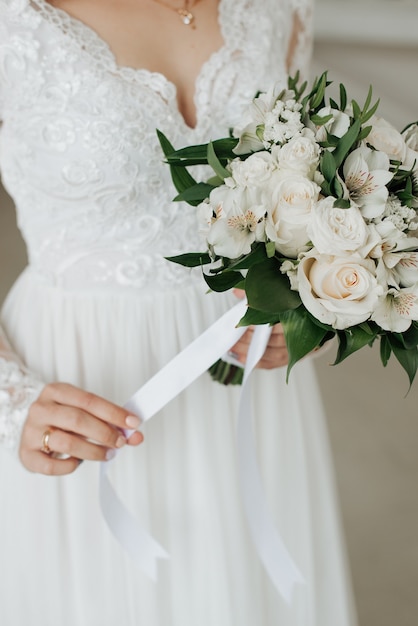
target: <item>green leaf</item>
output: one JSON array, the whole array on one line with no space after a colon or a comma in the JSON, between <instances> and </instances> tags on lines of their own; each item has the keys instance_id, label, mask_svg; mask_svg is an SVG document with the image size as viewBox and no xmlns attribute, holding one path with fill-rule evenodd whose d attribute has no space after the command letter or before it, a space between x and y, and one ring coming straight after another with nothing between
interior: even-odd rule
<instances>
[{"instance_id":1,"label":"green leaf","mask_svg":"<svg viewBox=\"0 0 418 626\"><path fill-rule=\"evenodd\" d=\"M331 182L335 177L337 168L333 154L329 151L327 149L323 154L321 158L320 165L320 170L327 182Z\"/></svg>"},{"instance_id":2,"label":"green leaf","mask_svg":"<svg viewBox=\"0 0 418 626\"><path fill-rule=\"evenodd\" d=\"M316 114L313 114L310 118L313 124L317 126L321 126L325 124L332 119L333 119L333 114L326 115L324 116L320 116Z\"/></svg>"},{"instance_id":3,"label":"green leaf","mask_svg":"<svg viewBox=\"0 0 418 626\"><path fill-rule=\"evenodd\" d=\"M384 367L386 367L388 362L391 355L392 350L390 344L390 343L386 335L382 335L380 339L380 355L381 361Z\"/></svg>"},{"instance_id":4,"label":"green leaf","mask_svg":"<svg viewBox=\"0 0 418 626\"><path fill-rule=\"evenodd\" d=\"M262 244L257 244L249 254L230 264L228 269L240 270L244 269L248 269L254 265L261 262L266 261L267 257L265 246Z\"/></svg>"},{"instance_id":5,"label":"green leaf","mask_svg":"<svg viewBox=\"0 0 418 626\"><path fill-rule=\"evenodd\" d=\"M208 143L184 147L166 155L169 164L190 165L206 164L209 162L207 161ZM236 158L233 149L238 145L238 139L234 138L224 138L213 141L212 143L214 150L219 160L225 160Z\"/></svg>"},{"instance_id":6,"label":"green leaf","mask_svg":"<svg viewBox=\"0 0 418 626\"><path fill-rule=\"evenodd\" d=\"M193 206L197 206L204 200L209 197L210 193L214 187L206 183L196 183L196 180L193 185L185 189L174 198L174 201L183 201Z\"/></svg>"},{"instance_id":7,"label":"green leaf","mask_svg":"<svg viewBox=\"0 0 418 626\"><path fill-rule=\"evenodd\" d=\"M410 385L411 386L413 382L416 372L418 365L418 348L405 349L397 340L392 333L387 335L392 350L396 358L407 374L409 379Z\"/></svg>"},{"instance_id":8,"label":"green leaf","mask_svg":"<svg viewBox=\"0 0 418 626\"><path fill-rule=\"evenodd\" d=\"M351 126L345 135L341 139L338 145L333 154L337 169L341 165L345 158L348 153L357 140L361 127L361 122L358 118Z\"/></svg>"},{"instance_id":9,"label":"green leaf","mask_svg":"<svg viewBox=\"0 0 418 626\"><path fill-rule=\"evenodd\" d=\"M370 133L372 129L372 126L363 127L358 136L358 141L361 141L367 138L367 137Z\"/></svg>"},{"instance_id":10,"label":"green leaf","mask_svg":"<svg viewBox=\"0 0 418 626\"><path fill-rule=\"evenodd\" d=\"M367 122L375 113L378 108L380 101L379 99L370 110L366 112L364 111L361 116L361 120L363 124Z\"/></svg>"},{"instance_id":11,"label":"green leaf","mask_svg":"<svg viewBox=\"0 0 418 626\"><path fill-rule=\"evenodd\" d=\"M268 259L274 257L276 251L275 246L275 242L271 241L269 241L265 243L265 248Z\"/></svg>"},{"instance_id":12,"label":"green leaf","mask_svg":"<svg viewBox=\"0 0 418 626\"><path fill-rule=\"evenodd\" d=\"M336 199L333 206L336 208L348 209L351 205L350 201L342 198Z\"/></svg>"},{"instance_id":13,"label":"green leaf","mask_svg":"<svg viewBox=\"0 0 418 626\"><path fill-rule=\"evenodd\" d=\"M261 311L278 314L286 310L293 309L299 306L300 302L300 298L297 292L291 290L288 277L280 272L281 262L274 258L270 258L263 262L252 266L248 271L245 281L245 289L247 294L248 302L250 307Z\"/></svg>"},{"instance_id":14,"label":"green leaf","mask_svg":"<svg viewBox=\"0 0 418 626\"><path fill-rule=\"evenodd\" d=\"M274 324L280 322L280 317L273 313L269 313L261 311L248 307L246 312L239 322L238 327L253 325Z\"/></svg>"},{"instance_id":15,"label":"green leaf","mask_svg":"<svg viewBox=\"0 0 418 626\"><path fill-rule=\"evenodd\" d=\"M367 345L371 345L377 335L372 335L359 326L355 326L350 329L337 332L339 343L337 355L334 364L335 365L341 362L349 356L363 347Z\"/></svg>"},{"instance_id":16,"label":"green leaf","mask_svg":"<svg viewBox=\"0 0 418 626\"><path fill-rule=\"evenodd\" d=\"M347 104L347 95L345 87L343 84L341 84L339 85L340 95L340 109L341 111L345 111Z\"/></svg>"},{"instance_id":17,"label":"green leaf","mask_svg":"<svg viewBox=\"0 0 418 626\"><path fill-rule=\"evenodd\" d=\"M212 141L208 143L207 155L208 163L212 168L217 175L223 180L230 177L231 173L226 170L218 158L215 152Z\"/></svg>"},{"instance_id":18,"label":"green leaf","mask_svg":"<svg viewBox=\"0 0 418 626\"><path fill-rule=\"evenodd\" d=\"M211 263L211 257L206 253L187 253L174 256L166 257L165 256L166 260L182 265L186 267L195 267L205 265Z\"/></svg>"},{"instance_id":19,"label":"green leaf","mask_svg":"<svg viewBox=\"0 0 418 626\"><path fill-rule=\"evenodd\" d=\"M176 166L174 167L170 166L170 171L174 186L180 194L189 188L196 185L196 181L185 168L184 166ZM157 129L157 135L164 154L167 158L175 151L172 145L163 133Z\"/></svg>"},{"instance_id":20,"label":"green leaf","mask_svg":"<svg viewBox=\"0 0 418 626\"><path fill-rule=\"evenodd\" d=\"M281 313L280 317L280 321L283 327L289 358L287 370L287 381L291 370L298 361L320 345L328 331L315 324L312 318L302 305L297 308Z\"/></svg>"},{"instance_id":21,"label":"green leaf","mask_svg":"<svg viewBox=\"0 0 418 626\"><path fill-rule=\"evenodd\" d=\"M230 271L226 271L213 275L203 274L205 281L212 291L219 292L223 292L235 287L243 278L240 272Z\"/></svg>"}]
</instances>

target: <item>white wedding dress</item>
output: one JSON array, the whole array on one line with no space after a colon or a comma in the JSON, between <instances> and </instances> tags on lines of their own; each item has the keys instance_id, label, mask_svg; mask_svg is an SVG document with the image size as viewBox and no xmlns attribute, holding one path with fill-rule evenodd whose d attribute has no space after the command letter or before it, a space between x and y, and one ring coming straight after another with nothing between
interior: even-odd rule
<instances>
[{"instance_id":1,"label":"white wedding dress","mask_svg":"<svg viewBox=\"0 0 418 626\"><path fill-rule=\"evenodd\" d=\"M164 260L163 256L202 248L196 230L194 209L169 202L175 193L154 130L159 127L177 147L226 135L256 91L286 78L285 55L293 10L297 10L305 27L295 64L305 64L310 41L309 0L220 0L219 14L225 45L204 64L196 85L197 126L189 129L179 113L174 85L158 74L118 66L108 46L91 29L41 0L0 0L0 161L4 184L16 202L19 224L28 247L29 264L9 294L2 311L1 322L12 345L29 369L44 381L68 381L122 404L149 378L224 312L234 300L230 294L207 294L201 276ZM111 479L126 505L171 555L159 564L157 584L135 569L105 525L98 504L98 464L86 462L72 475L60 478L29 474L7 448L14 424L0 432L3 448L0 455L0 624L11 626L351 626L355 623L340 533L323 411L310 361L306 360L295 368L287 386L284 370L258 371L254 374L255 429L263 479L272 516L304 578L291 607L285 605L265 573L249 537L237 485L235 426L239 389L224 388L204 374L144 427L146 442L137 449L122 449L111 468Z\"/></svg>"}]
</instances>

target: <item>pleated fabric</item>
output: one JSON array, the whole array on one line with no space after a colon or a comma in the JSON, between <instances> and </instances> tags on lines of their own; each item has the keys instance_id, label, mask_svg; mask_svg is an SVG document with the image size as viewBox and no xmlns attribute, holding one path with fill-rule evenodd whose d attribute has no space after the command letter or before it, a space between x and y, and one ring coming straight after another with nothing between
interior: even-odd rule
<instances>
[{"instance_id":1,"label":"pleated fabric","mask_svg":"<svg viewBox=\"0 0 418 626\"><path fill-rule=\"evenodd\" d=\"M241 505L237 473L235 428L239 390L215 384L206 373L144 426L145 442L138 449L121 449L109 470L113 484L128 508L170 554L170 559L159 563L156 584L134 568L130 559L110 533L101 516L98 501L98 464L86 462L71 476L56 478L30 474L7 452L0 453L1 492L0 501L1 623L10 626L114 626L279 626L351 626L355 624L321 402L310 359L297 364L286 386L284 369L256 372L253 377L254 426L260 466L271 514L306 582L297 588L292 607L286 606L269 581L251 543ZM230 295L205 294L201 285L138 297L132 292L65 292L41 284L27 270L17 282L3 307L2 322L15 348L29 366L47 381L71 382L122 404L150 377L215 320L232 301Z\"/></svg>"}]
</instances>

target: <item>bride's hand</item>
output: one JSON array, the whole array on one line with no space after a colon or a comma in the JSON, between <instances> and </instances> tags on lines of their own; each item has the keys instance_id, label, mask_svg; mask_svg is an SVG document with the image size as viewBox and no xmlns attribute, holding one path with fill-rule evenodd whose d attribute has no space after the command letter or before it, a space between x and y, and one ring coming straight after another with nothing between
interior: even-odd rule
<instances>
[{"instance_id":1,"label":"bride's hand","mask_svg":"<svg viewBox=\"0 0 418 626\"><path fill-rule=\"evenodd\" d=\"M284 366L288 364L288 354L283 331L281 324L277 324L273 326L272 331L265 353L258 363L256 367L264 369L272 369ZM245 363L248 351L252 338L254 327L249 327L241 338L231 349L231 351L243 365ZM235 289L234 294L239 298L244 298L245 292L241 290Z\"/></svg>"},{"instance_id":2,"label":"bride's hand","mask_svg":"<svg viewBox=\"0 0 418 626\"><path fill-rule=\"evenodd\" d=\"M30 471L50 475L60 475L72 473L79 465L82 460L94 460L101 461L108 460L114 456L116 450L126 445L137 445L143 441L143 434L135 430L127 439L122 431L137 429L140 423L139 418L130 414L124 409L100 397L68 384L54 383L45 386L39 397L31 406L24 426L20 443L19 454L22 464Z\"/></svg>"}]
</instances>

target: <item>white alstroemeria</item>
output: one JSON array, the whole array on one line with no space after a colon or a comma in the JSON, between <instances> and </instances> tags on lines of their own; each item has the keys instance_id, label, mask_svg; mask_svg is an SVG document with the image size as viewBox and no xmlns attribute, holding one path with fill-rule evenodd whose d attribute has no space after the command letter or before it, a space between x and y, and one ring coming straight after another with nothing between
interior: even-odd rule
<instances>
[{"instance_id":1,"label":"white alstroemeria","mask_svg":"<svg viewBox=\"0 0 418 626\"><path fill-rule=\"evenodd\" d=\"M307 227L310 220L311 211L319 196L320 188L312 181L305 177L290 171L282 171L276 170L273 174L269 186L264 195L267 208L266 233L268 238L275 243L276 249L279 253L292 258L297 258L300 252L307 250L309 239L307 232Z\"/></svg>"},{"instance_id":2,"label":"white alstroemeria","mask_svg":"<svg viewBox=\"0 0 418 626\"><path fill-rule=\"evenodd\" d=\"M392 253L392 255L397 261L395 265L393 265L393 273L397 281L397 285L401 285L403 287L412 287L418 283L418 252L411 251L409 252L404 252Z\"/></svg>"},{"instance_id":3,"label":"white alstroemeria","mask_svg":"<svg viewBox=\"0 0 418 626\"><path fill-rule=\"evenodd\" d=\"M341 256L357 251L362 256L366 256L369 251L378 241L371 236L374 232L369 229L359 209L355 206L345 209L334 207L335 198L327 197L318 201L312 208L310 223L307 228L307 232L315 248L322 254Z\"/></svg>"},{"instance_id":4,"label":"white alstroemeria","mask_svg":"<svg viewBox=\"0 0 418 626\"><path fill-rule=\"evenodd\" d=\"M383 152L371 149L364 145L362 145L349 154L343 166L343 171L345 183L351 199L360 209L364 217L370 219L377 217L384 212L388 195L388 191L386 184L393 178L393 174L389 170L390 165L388 156Z\"/></svg>"},{"instance_id":5,"label":"white alstroemeria","mask_svg":"<svg viewBox=\"0 0 418 626\"><path fill-rule=\"evenodd\" d=\"M379 300L371 319L379 325L382 329L393 332L401 333L407 331L413 320L418 320L418 285L403 289L389 289Z\"/></svg>"},{"instance_id":6,"label":"white alstroemeria","mask_svg":"<svg viewBox=\"0 0 418 626\"><path fill-rule=\"evenodd\" d=\"M316 127L316 140L319 142L324 142L327 138L327 132L332 135L338 137L344 136L350 127L350 117L347 113L334 109L329 106L327 106L318 111L317 115L324 118L332 114L332 119L331 119L323 125Z\"/></svg>"},{"instance_id":7,"label":"white alstroemeria","mask_svg":"<svg viewBox=\"0 0 418 626\"><path fill-rule=\"evenodd\" d=\"M263 186L269 181L272 172L277 166L270 152L262 151L250 156L246 160L235 159L228 164L228 168L231 173L231 179L226 179L224 183L230 186L249 187L256 187Z\"/></svg>"},{"instance_id":8,"label":"white alstroemeria","mask_svg":"<svg viewBox=\"0 0 418 626\"><path fill-rule=\"evenodd\" d=\"M309 178L312 180L319 164L320 148L314 137L313 133L308 129L304 129L303 133L299 136L295 136L282 146L273 146L272 153L280 168L296 172Z\"/></svg>"},{"instance_id":9,"label":"white alstroemeria","mask_svg":"<svg viewBox=\"0 0 418 626\"><path fill-rule=\"evenodd\" d=\"M265 237L264 220L266 209L260 202L260 190L253 188L245 189L223 185L213 190L209 198L212 211L212 221L209 226L206 238L210 249L214 254L234 259L250 252L252 244L256 241L263 241ZM207 217L207 209L205 209Z\"/></svg>"},{"instance_id":10,"label":"white alstroemeria","mask_svg":"<svg viewBox=\"0 0 418 626\"><path fill-rule=\"evenodd\" d=\"M390 252L399 252L409 250L415 250L418 246L418 238L409 236L404 232L399 229L389 220L384 220L376 224L370 224L370 228L375 230L378 236L379 241L370 252L369 256L376 259L382 258L386 254Z\"/></svg>"},{"instance_id":11,"label":"white alstroemeria","mask_svg":"<svg viewBox=\"0 0 418 626\"><path fill-rule=\"evenodd\" d=\"M372 126L372 129L367 137L366 141L377 150L386 153L390 159L395 161L404 162L406 151L406 143L400 132L394 128L391 124L384 119L374 115L370 122Z\"/></svg>"},{"instance_id":12,"label":"white alstroemeria","mask_svg":"<svg viewBox=\"0 0 418 626\"><path fill-rule=\"evenodd\" d=\"M378 284L375 274L375 263L370 259L363 259L355 256L349 257L338 257L326 255L321 255L315 248L301 258L298 268L298 282L299 294L304 305L316 319L337 329L344 329L366 321L374 311L379 297L383 292L382 286Z\"/></svg>"}]
</instances>

